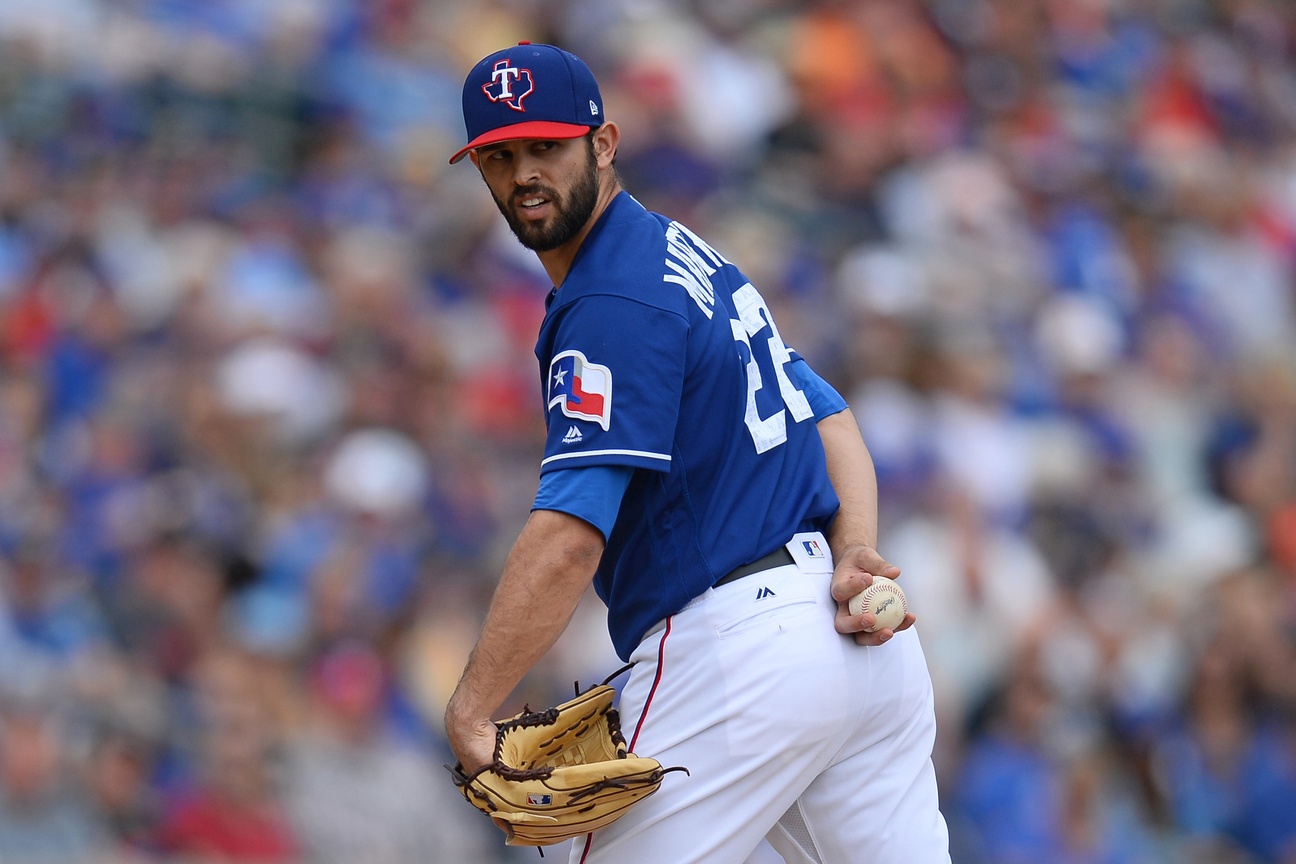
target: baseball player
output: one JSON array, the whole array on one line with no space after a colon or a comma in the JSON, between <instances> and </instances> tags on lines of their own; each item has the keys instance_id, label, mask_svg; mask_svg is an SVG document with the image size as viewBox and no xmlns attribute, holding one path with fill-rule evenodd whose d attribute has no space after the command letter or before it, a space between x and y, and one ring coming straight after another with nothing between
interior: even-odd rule
<instances>
[{"instance_id":1,"label":"baseball player","mask_svg":"<svg viewBox=\"0 0 1296 864\"><path fill-rule=\"evenodd\" d=\"M620 132L606 117L596 78L579 58L556 47L525 42L483 58L468 74L462 94L468 142L450 161L471 158L516 237L537 254L553 284L536 347L548 431L535 505L509 556L478 640L445 713L449 742L467 771L491 762L495 740L492 715L562 633L590 581L608 608L608 629L619 656L634 664L621 694L620 711L631 751L686 768L615 822L573 844L573 862L744 862L766 838L788 862L950 861L931 757L935 728L930 680L911 614L897 628L870 633L872 614L850 615L845 602L879 575L899 575L876 551L876 490L872 462L846 403L785 344L764 300L735 264L681 223L648 211L622 188L614 166Z\"/></svg>"}]
</instances>

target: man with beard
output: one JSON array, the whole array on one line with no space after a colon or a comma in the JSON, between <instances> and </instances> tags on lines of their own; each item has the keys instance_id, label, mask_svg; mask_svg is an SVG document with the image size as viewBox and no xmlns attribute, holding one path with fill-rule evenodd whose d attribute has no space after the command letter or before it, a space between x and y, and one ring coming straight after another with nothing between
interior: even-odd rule
<instances>
[{"instance_id":1,"label":"man with beard","mask_svg":"<svg viewBox=\"0 0 1296 864\"><path fill-rule=\"evenodd\" d=\"M874 615L850 615L846 602L879 575L899 575L876 551L877 505L873 464L845 401L784 344L764 299L733 263L682 224L646 210L622 188L614 163L621 132L605 119L598 84L582 60L554 46L523 43L483 58L464 81L463 107L469 142L450 161L470 157L519 241L536 252L553 284L537 343L548 432L535 506L509 556L478 640L445 713L447 736L465 772L492 762L496 735L491 716L563 632L590 580L608 608L608 628L618 654L633 665L619 702L631 751L691 772L669 775L658 792L572 847L573 862L744 862L765 838L791 862L950 861L931 758L935 729L931 685L911 614L896 628L874 630Z\"/></svg>"}]
</instances>

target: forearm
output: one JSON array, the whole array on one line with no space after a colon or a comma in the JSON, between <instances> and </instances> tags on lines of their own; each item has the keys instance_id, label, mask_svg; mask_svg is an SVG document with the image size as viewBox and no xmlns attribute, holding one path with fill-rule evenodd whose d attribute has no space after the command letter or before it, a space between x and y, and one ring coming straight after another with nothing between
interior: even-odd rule
<instances>
[{"instance_id":1,"label":"forearm","mask_svg":"<svg viewBox=\"0 0 1296 864\"><path fill-rule=\"evenodd\" d=\"M535 663L548 651L564 631L593 576L604 546L603 536L588 523L566 514L547 510L534 510L510 553L478 639L447 708L447 721L471 722L486 718L495 712Z\"/></svg>"},{"instance_id":2,"label":"forearm","mask_svg":"<svg viewBox=\"0 0 1296 864\"><path fill-rule=\"evenodd\" d=\"M876 549L878 529L878 491L874 465L852 412L845 410L821 419L817 425L824 444L829 476L840 502L840 509L828 533L835 564L831 591L839 606L835 624L837 631L852 636L857 644L869 646L881 645L893 637L895 633L910 628L916 619L912 613L906 614L902 622L893 628L876 628L876 616L866 611L852 615L848 607L849 599L870 584L875 576L898 578L900 569L883 559Z\"/></svg>"},{"instance_id":3,"label":"forearm","mask_svg":"<svg viewBox=\"0 0 1296 864\"><path fill-rule=\"evenodd\" d=\"M874 465L852 412L848 409L826 417L817 423L826 454L829 477L840 502L840 509L828 533L830 545L836 558L840 559L847 549L857 546L876 547L878 528L878 492Z\"/></svg>"}]
</instances>

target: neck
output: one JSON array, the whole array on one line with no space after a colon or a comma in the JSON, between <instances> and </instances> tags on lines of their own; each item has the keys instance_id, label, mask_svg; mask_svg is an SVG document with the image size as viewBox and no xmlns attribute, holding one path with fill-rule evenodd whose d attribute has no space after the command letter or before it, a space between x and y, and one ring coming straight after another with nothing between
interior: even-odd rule
<instances>
[{"instance_id":1,"label":"neck","mask_svg":"<svg viewBox=\"0 0 1296 864\"><path fill-rule=\"evenodd\" d=\"M622 189L618 181L614 179L600 184L600 193L590 217L578 233L563 245L544 252L538 252L537 256L553 285L560 288L568 275L571 266L585 239L611 202Z\"/></svg>"}]
</instances>

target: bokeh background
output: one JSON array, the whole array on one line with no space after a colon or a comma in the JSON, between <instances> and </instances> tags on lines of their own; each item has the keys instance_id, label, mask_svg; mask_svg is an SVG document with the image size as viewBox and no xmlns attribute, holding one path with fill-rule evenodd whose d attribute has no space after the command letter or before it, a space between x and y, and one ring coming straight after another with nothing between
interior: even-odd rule
<instances>
[{"instance_id":1,"label":"bokeh background","mask_svg":"<svg viewBox=\"0 0 1296 864\"><path fill-rule=\"evenodd\" d=\"M489 862L522 860L450 786L440 720L507 550L533 500L542 435L533 342L548 284L532 257L511 238L470 165L445 165L462 140L461 77L480 56L521 39L557 42L588 59L624 137L617 167L640 201L687 223L745 269L777 312L783 336L850 400L878 464L884 555L901 566L936 684L940 730L936 756L956 864L1296 863L1296 6L1283 0L7 0L0 4L0 862ZM594 600L507 708L551 704L617 668Z\"/></svg>"}]
</instances>

